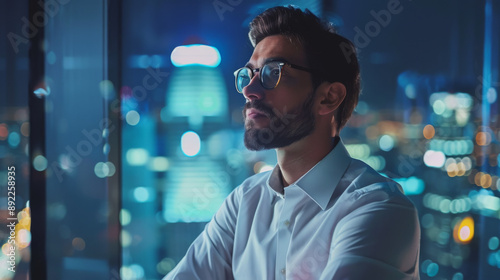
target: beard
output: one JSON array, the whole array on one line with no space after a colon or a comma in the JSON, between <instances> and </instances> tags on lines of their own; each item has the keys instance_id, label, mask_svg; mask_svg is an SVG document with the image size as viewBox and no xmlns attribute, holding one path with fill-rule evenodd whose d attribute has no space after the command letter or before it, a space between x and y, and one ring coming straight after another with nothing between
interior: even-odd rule
<instances>
[{"instance_id":1,"label":"beard","mask_svg":"<svg viewBox=\"0 0 500 280\"><path fill-rule=\"evenodd\" d=\"M280 148L285 147L293 143L298 141L311 134L314 129L315 118L312 109L314 94L310 93L303 105L290 111L285 107L283 112L274 109L258 100L253 102L246 103L243 110L243 114L245 125L244 144L250 150L256 151L266 149ZM246 111L252 108L258 110L264 114L269 120L269 126L261 128L255 128L255 120L246 120Z\"/></svg>"}]
</instances>

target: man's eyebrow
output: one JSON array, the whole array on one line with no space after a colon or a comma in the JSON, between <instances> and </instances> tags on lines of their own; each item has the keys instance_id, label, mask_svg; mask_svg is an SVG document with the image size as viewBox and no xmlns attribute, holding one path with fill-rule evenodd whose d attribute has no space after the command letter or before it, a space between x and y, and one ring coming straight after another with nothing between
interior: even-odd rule
<instances>
[{"instance_id":1,"label":"man's eyebrow","mask_svg":"<svg viewBox=\"0 0 500 280\"><path fill-rule=\"evenodd\" d=\"M290 62L285 58L283 57L270 57L265 60L263 64L265 64L269 62L276 61L288 63ZM254 69L254 65L250 62L247 62L245 65L245 67L250 67L248 68Z\"/></svg>"}]
</instances>

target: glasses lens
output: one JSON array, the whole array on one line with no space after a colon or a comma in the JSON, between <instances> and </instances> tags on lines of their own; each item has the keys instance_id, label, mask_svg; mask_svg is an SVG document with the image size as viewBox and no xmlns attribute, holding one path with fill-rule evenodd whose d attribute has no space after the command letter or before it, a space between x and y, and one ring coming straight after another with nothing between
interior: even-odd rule
<instances>
[{"instance_id":1,"label":"glasses lens","mask_svg":"<svg viewBox=\"0 0 500 280\"><path fill-rule=\"evenodd\" d=\"M270 62L263 66L262 70L261 71L261 80L263 87L267 89L271 89L275 88L278 84L280 79L281 73L281 67L280 62Z\"/></svg>"},{"instance_id":2,"label":"glasses lens","mask_svg":"<svg viewBox=\"0 0 500 280\"><path fill-rule=\"evenodd\" d=\"M237 73L235 77L236 79L236 87L238 92L242 93L244 87L245 87L250 83L251 77L251 70L247 68L241 68Z\"/></svg>"}]
</instances>

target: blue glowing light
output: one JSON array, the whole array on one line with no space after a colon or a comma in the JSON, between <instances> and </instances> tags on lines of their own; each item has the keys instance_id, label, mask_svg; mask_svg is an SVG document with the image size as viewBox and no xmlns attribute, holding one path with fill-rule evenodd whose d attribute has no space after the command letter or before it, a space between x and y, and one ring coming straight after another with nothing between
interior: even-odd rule
<instances>
[{"instance_id":1,"label":"blue glowing light","mask_svg":"<svg viewBox=\"0 0 500 280\"><path fill-rule=\"evenodd\" d=\"M50 95L50 89L48 86L47 89L41 88L36 89L34 92L35 95L39 98L40 98Z\"/></svg>"},{"instance_id":2,"label":"blue glowing light","mask_svg":"<svg viewBox=\"0 0 500 280\"><path fill-rule=\"evenodd\" d=\"M10 146L15 148L16 147L20 144L20 137L19 133L15 132L11 132L8 137L8 142Z\"/></svg>"},{"instance_id":3,"label":"blue glowing light","mask_svg":"<svg viewBox=\"0 0 500 280\"><path fill-rule=\"evenodd\" d=\"M192 131L186 131L181 137L181 149L184 154L189 157L193 157L197 155L200 151L201 147L201 142L200 138L198 134Z\"/></svg>"},{"instance_id":4,"label":"blue glowing light","mask_svg":"<svg viewBox=\"0 0 500 280\"><path fill-rule=\"evenodd\" d=\"M379 145L380 149L387 152L389 151L394 147L395 143L394 138L389 135L383 135L379 140Z\"/></svg>"},{"instance_id":5,"label":"blue glowing light","mask_svg":"<svg viewBox=\"0 0 500 280\"><path fill-rule=\"evenodd\" d=\"M188 165L174 165L175 172L170 173L172 182L166 190L164 197L164 210L162 214L163 219L168 223L175 223L208 222L218 210L232 189L229 183L229 176L226 171L225 167L217 163L206 158L201 158L195 161L191 161ZM214 183L213 174L217 174L219 182Z\"/></svg>"},{"instance_id":6,"label":"blue glowing light","mask_svg":"<svg viewBox=\"0 0 500 280\"><path fill-rule=\"evenodd\" d=\"M427 268L427 269L426 273L427 271L428 276L433 277L437 275L439 271L439 265L436 263L431 263Z\"/></svg>"},{"instance_id":7,"label":"blue glowing light","mask_svg":"<svg viewBox=\"0 0 500 280\"><path fill-rule=\"evenodd\" d=\"M498 249L500 242L498 237L494 236L490 238L488 243L488 247L490 250L494 250Z\"/></svg>"},{"instance_id":8,"label":"blue glowing light","mask_svg":"<svg viewBox=\"0 0 500 280\"><path fill-rule=\"evenodd\" d=\"M221 57L219 52L217 48L211 46L198 44L191 44L193 45L179 46L174 49L171 54L171 60L173 65L177 67L189 66L190 65L200 65L210 67L217 67L221 61Z\"/></svg>"},{"instance_id":9,"label":"blue glowing light","mask_svg":"<svg viewBox=\"0 0 500 280\"><path fill-rule=\"evenodd\" d=\"M458 272L454 274L452 280L463 280L464 278L463 279L463 274L459 272Z\"/></svg>"},{"instance_id":10,"label":"blue glowing light","mask_svg":"<svg viewBox=\"0 0 500 280\"><path fill-rule=\"evenodd\" d=\"M34 158L33 163L34 168L38 171L42 171L46 169L47 167L47 160L44 156L40 155L39 155Z\"/></svg>"},{"instance_id":11,"label":"blue glowing light","mask_svg":"<svg viewBox=\"0 0 500 280\"><path fill-rule=\"evenodd\" d=\"M408 178L394 178L394 180L402 186L403 190L406 195L417 195L422 194L425 188L425 184L422 179L418 178L414 176L412 176Z\"/></svg>"},{"instance_id":12,"label":"blue glowing light","mask_svg":"<svg viewBox=\"0 0 500 280\"><path fill-rule=\"evenodd\" d=\"M144 187L140 186L140 187L135 188L133 193L134 197L134 199L138 202L146 202L151 200L152 198L149 188Z\"/></svg>"}]
</instances>

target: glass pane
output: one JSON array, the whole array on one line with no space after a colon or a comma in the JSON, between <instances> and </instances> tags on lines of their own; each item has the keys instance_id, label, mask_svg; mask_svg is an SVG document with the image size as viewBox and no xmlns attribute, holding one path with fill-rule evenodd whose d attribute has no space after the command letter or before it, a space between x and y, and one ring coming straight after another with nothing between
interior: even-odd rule
<instances>
[{"instance_id":1,"label":"glass pane","mask_svg":"<svg viewBox=\"0 0 500 280\"><path fill-rule=\"evenodd\" d=\"M118 176L116 163L110 157L110 150L119 148L110 146L110 135L119 131L119 124L111 122L108 106L116 96L113 85L108 79L107 2L96 0L90 1L65 1L51 2L55 7L45 6L44 11L47 16L44 43L36 47L41 48L45 56L45 74L35 91L42 92L39 97L44 101L45 121L45 153L33 150L35 169L46 172L46 253L47 279L119 279L119 271L111 265L115 262L112 249L117 240L118 230L113 228L110 219L111 207L117 207L118 201L113 204L109 202L113 189L110 183L114 176Z\"/></svg>"},{"instance_id":2,"label":"glass pane","mask_svg":"<svg viewBox=\"0 0 500 280\"><path fill-rule=\"evenodd\" d=\"M24 1L9 1L2 4L0 12L0 32L2 36L2 44L0 44L0 184L1 188L0 199L0 245L2 249L0 253L0 279L26 279L29 275L31 232L31 216L29 208L29 160L28 151L30 132L28 100L29 67L28 56L28 39L23 31L24 24L23 19L28 17L28 3Z\"/></svg>"}]
</instances>

